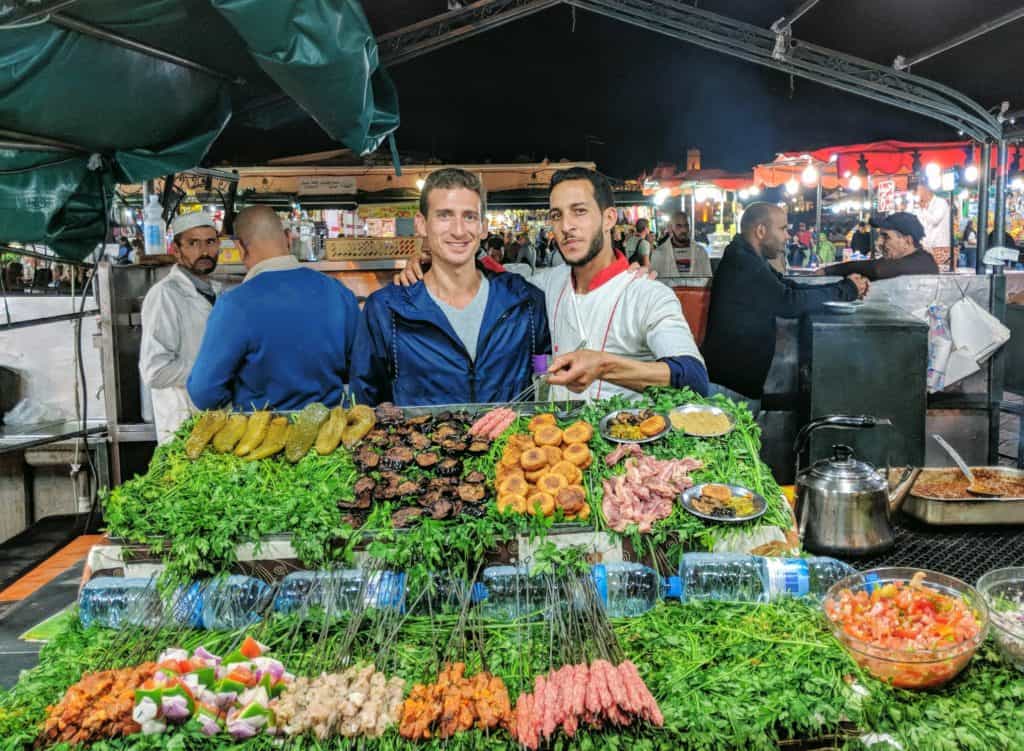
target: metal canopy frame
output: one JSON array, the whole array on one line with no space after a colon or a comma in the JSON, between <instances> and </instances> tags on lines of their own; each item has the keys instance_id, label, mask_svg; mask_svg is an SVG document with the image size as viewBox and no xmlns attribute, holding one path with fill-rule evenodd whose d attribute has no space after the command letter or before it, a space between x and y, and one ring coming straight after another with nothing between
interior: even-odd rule
<instances>
[{"instance_id":1,"label":"metal canopy frame","mask_svg":"<svg viewBox=\"0 0 1024 751\"><path fill-rule=\"evenodd\" d=\"M946 41L942 42L908 58L901 55L894 60L893 67L899 70L908 70L913 66L939 55L1008 24L1024 18L1024 5L1001 16L983 23Z\"/></svg>"},{"instance_id":2,"label":"metal canopy frame","mask_svg":"<svg viewBox=\"0 0 1024 751\"><path fill-rule=\"evenodd\" d=\"M1024 8L1020 8L906 60L898 59L895 69L792 38L792 25L821 0L804 0L792 13L774 22L769 30L688 4L681 0L482 0L378 37L383 62L390 64L405 62L487 30L561 4L580 9L815 82L939 121L983 145L983 158L979 189L985 206L990 180L987 144L997 145L995 213L994 227L1000 238L1005 224L1006 138L1024 138L1024 127L1007 134L1003 125L1012 119L1002 111L995 115L971 98L947 86L907 72L907 68L1024 16ZM987 213L979 212L979 260L987 248Z\"/></svg>"},{"instance_id":3,"label":"metal canopy frame","mask_svg":"<svg viewBox=\"0 0 1024 751\"><path fill-rule=\"evenodd\" d=\"M379 36L377 42L382 62L388 65L396 65L470 37L561 4L563 0L479 0L469 5Z\"/></svg>"}]
</instances>

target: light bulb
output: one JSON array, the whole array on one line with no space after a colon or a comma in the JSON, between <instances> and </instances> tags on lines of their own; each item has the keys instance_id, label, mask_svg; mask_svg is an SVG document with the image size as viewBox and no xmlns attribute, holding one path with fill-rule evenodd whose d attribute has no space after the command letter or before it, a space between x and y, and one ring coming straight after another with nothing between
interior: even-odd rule
<instances>
[{"instance_id":1,"label":"light bulb","mask_svg":"<svg viewBox=\"0 0 1024 751\"><path fill-rule=\"evenodd\" d=\"M853 191L857 191L861 189L862 182L860 177L857 174L849 178L849 188Z\"/></svg>"}]
</instances>

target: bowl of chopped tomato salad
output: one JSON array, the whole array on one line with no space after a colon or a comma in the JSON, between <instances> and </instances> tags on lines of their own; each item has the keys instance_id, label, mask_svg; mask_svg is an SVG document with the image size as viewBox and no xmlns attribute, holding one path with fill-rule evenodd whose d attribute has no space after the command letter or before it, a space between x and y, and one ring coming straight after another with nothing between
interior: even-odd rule
<instances>
[{"instance_id":1,"label":"bowl of chopped tomato salad","mask_svg":"<svg viewBox=\"0 0 1024 751\"><path fill-rule=\"evenodd\" d=\"M910 568L881 568L849 576L830 588L823 601L823 608L836 637L848 650L856 662L877 678L899 688L928 689L944 685L962 671L986 637L989 625L988 609L982 596L971 586L960 580L940 573Z\"/></svg>"}]
</instances>

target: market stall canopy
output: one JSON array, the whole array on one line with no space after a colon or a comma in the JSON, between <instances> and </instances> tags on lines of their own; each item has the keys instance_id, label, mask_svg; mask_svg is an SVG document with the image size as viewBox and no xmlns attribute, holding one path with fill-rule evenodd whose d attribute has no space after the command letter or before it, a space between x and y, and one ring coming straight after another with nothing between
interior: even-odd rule
<instances>
[{"instance_id":1,"label":"market stall canopy","mask_svg":"<svg viewBox=\"0 0 1024 751\"><path fill-rule=\"evenodd\" d=\"M902 175L920 171L925 164L936 163L943 170L965 165L969 160L978 163L978 146L968 141L924 142L912 142L887 140L879 142L828 147L809 152L791 152L779 155L779 159L797 159L808 156L815 160L834 163L840 175L850 172L855 175L863 167L872 175ZM993 165L996 157L993 149L992 156Z\"/></svg>"},{"instance_id":2,"label":"market stall canopy","mask_svg":"<svg viewBox=\"0 0 1024 751\"><path fill-rule=\"evenodd\" d=\"M199 165L233 116L245 118L248 126L269 131L278 125L264 108L256 118L247 114L270 96L296 102L331 138L360 154L375 150L398 126L397 92L379 62L375 39L358 0L295 0L270 4L259 0L144 0L127 4L108 0L66 1L0 6L0 185L0 240L45 243L64 258L82 259L103 239L106 210L116 182L138 182Z\"/></svg>"}]
</instances>

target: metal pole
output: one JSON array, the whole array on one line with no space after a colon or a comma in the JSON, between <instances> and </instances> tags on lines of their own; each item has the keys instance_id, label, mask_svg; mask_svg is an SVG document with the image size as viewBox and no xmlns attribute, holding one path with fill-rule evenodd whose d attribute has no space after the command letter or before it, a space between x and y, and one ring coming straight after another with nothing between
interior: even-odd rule
<instances>
[{"instance_id":1,"label":"metal pole","mask_svg":"<svg viewBox=\"0 0 1024 751\"><path fill-rule=\"evenodd\" d=\"M815 224L816 228L815 233L815 242L820 243L821 224L822 212L822 181L820 175L816 187L816 217Z\"/></svg>"},{"instance_id":2,"label":"metal pole","mask_svg":"<svg viewBox=\"0 0 1024 751\"><path fill-rule=\"evenodd\" d=\"M820 0L806 0L788 17L783 17L774 22L771 27L772 32L780 33L789 30L794 23L811 9L817 5Z\"/></svg>"},{"instance_id":3,"label":"metal pole","mask_svg":"<svg viewBox=\"0 0 1024 751\"><path fill-rule=\"evenodd\" d=\"M244 78L216 70L205 65L119 35L102 28L59 13L52 13L50 17L50 22L62 28L96 39L114 44L148 56L199 72L239 85L247 83Z\"/></svg>"},{"instance_id":4,"label":"metal pole","mask_svg":"<svg viewBox=\"0 0 1024 751\"><path fill-rule=\"evenodd\" d=\"M22 145L14 147L28 150L41 150L66 151L88 153L89 150L77 145L57 140L5 129L0 129L0 138L9 139Z\"/></svg>"},{"instance_id":5,"label":"metal pole","mask_svg":"<svg viewBox=\"0 0 1024 751\"><path fill-rule=\"evenodd\" d=\"M985 267L982 260L988 247L988 223L989 189L991 177L991 143L981 143L981 149L978 190L978 217L977 228L978 240L977 244L976 269L977 273L985 273Z\"/></svg>"},{"instance_id":6,"label":"metal pole","mask_svg":"<svg viewBox=\"0 0 1024 751\"><path fill-rule=\"evenodd\" d=\"M952 49L1007 24L1014 22L1024 17L1024 6L1007 13L1000 17L983 23L976 27L953 38L932 47L907 59L902 56L897 57L893 66L898 70L905 70L915 65Z\"/></svg>"},{"instance_id":7,"label":"metal pole","mask_svg":"<svg viewBox=\"0 0 1024 751\"><path fill-rule=\"evenodd\" d=\"M998 144L996 186L994 213L994 223L995 241L998 246L1002 246L1005 233L1005 203L1007 156L1007 143L1006 139L999 139Z\"/></svg>"}]
</instances>

